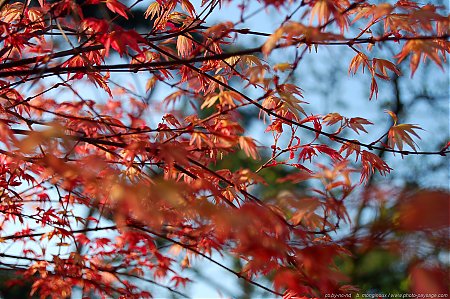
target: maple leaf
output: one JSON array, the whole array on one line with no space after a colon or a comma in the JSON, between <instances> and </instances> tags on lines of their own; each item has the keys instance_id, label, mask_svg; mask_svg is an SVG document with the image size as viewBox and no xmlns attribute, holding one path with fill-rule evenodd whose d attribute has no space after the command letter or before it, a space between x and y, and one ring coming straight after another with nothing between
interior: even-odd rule
<instances>
[{"instance_id":1,"label":"maple leaf","mask_svg":"<svg viewBox=\"0 0 450 299\"><path fill-rule=\"evenodd\" d=\"M173 114L168 113L163 116L163 120L164 120L169 124L175 127L180 127L181 125L179 121L177 119Z\"/></svg>"},{"instance_id":2,"label":"maple leaf","mask_svg":"<svg viewBox=\"0 0 450 299\"><path fill-rule=\"evenodd\" d=\"M178 285L183 285L185 287L187 283L191 281L189 278L177 276L175 276L170 280L175 282L175 287L180 286Z\"/></svg>"},{"instance_id":3,"label":"maple leaf","mask_svg":"<svg viewBox=\"0 0 450 299\"><path fill-rule=\"evenodd\" d=\"M419 126L410 124L398 124L400 125L395 125L390 128L388 134L388 139L389 143L388 143L391 148L397 147L401 152L403 149L403 144L405 143L411 147L415 152L416 150L415 146L417 145L412 138L411 134L412 135L419 139L421 139L415 131L416 130L423 130Z\"/></svg>"},{"instance_id":4,"label":"maple leaf","mask_svg":"<svg viewBox=\"0 0 450 299\"><path fill-rule=\"evenodd\" d=\"M256 145L253 139L248 137L242 136L240 136L239 139L239 144L241 148L242 149L243 149L247 156L254 158L252 159L257 159L259 158L259 154L258 154Z\"/></svg>"},{"instance_id":5,"label":"maple leaf","mask_svg":"<svg viewBox=\"0 0 450 299\"><path fill-rule=\"evenodd\" d=\"M183 10L187 11L193 18L195 15L195 9L191 2L187 0L181 0L181 5L183 9Z\"/></svg>"},{"instance_id":6,"label":"maple leaf","mask_svg":"<svg viewBox=\"0 0 450 299\"><path fill-rule=\"evenodd\" d=\"M214 94L216 95L212 95L203 102L200 108L202 109L211 107L219 100L220 96L220 94Z\"/></svg>"},{"instance_id":7,"label":"maple leaf","mask_svg":"<svg viewBox=\"0 0 450 299\"><path fill-rule=\"evenodd\" d=\"M353 153L357 154L356 155L356 159L357 161L361 150L361 146L357 143L360 143L356 140L350 140L343 143L339 151L339 153L346 152L345 157L346 158L347 158Z\"/></svg>"},{"instance_id":8,"label":"maple leaf","mask_svg":"<svg viewBox=\"0 0 450 299\"><path fill-rule=\"evenodd\" d=\"M383 161L380 157L372 153L365 150L364 149L361 153L360 151L361 157L361 161L363 169L361 175L361 182L366 181L367 181L371 174L373 174L375 170L379 170L378 171L381 175L385 175L390 172L393 169L389 167L387 163Z\"/></svg>"},{"instance_id":9,"label":"maple leaf","mask_svg":"<svg viewBox=\"0 0 450 299\"><path fill-rule=\"evenodd\" d=\"M97 85L101 87L104 90L112 97L112 93L107 83L107 82L109 78L109 74L102 76L100 74L96 73L90 73L92 74L88 74L88 78Z\"/></svg>"},{"instance_id":10,"label":"maple leaf","mask_svg":"<svg viewBox=\"0 0 450 299\"><path fill-rule=\"evenodd\" d=\"M19 2L15 2L15 3L5 5L0 13L0 17L4 23L11 23L16 21L20 19L23 11L24 11L24 4Z\"/></svg>"},{"instance_id":11,"label":"maple leaf","mask_svg":"<svg viewBox=\"0 0 450 299\"><path fill-rule=\"evenodd\" d=\"M155 2L151 3L148 7L144 14L145 19L146 18L155 19L155 17L160 15L163 8L156 0Z\"/></svg>"},{"instance_id":12,"label":"maple leaf","mask_svg":"<svg viewBox=\"0 0 450 299\"><path fill-rule=\"evenodd\" d=\"M364 71L366 67L370 69L371 69L369 59L364 53L360 52L358 52L352 59L350 63L348 72L353 74L354 76L362 64L362 71L364 74Z\"/></svg>"},{"instance_id":13,"label":"maple leaf","mask_svg":"<svg viewBox=\"0 0 450 299\"><path fill-rule=\"evenodd\" d=\"M121 55L128 52L127 46L132 49L139 53L141 52L139 45L139 43L145 41L136 31L132 30L117 30L112 32L107 40L110 44L113 49L114 49Z\"/></svg>"},{"instance_id":14,"label":"maple leaf","mask_svg":"<svg viewBox=\"0 0 450 299\"><path fill-rule=\"evenodd\" d=\"M193 49L194 49L194 45L189 34L186 34L186 36L182 35L178 36L177 41L177 49L178 53L181 57L185 57L189 56Z\"/></svg>"},{"instance_id":15,"label":"maple leaf","mask_svg":"<svg viewBox=\"0 0 450 299\"><path fill-rule=\"evenodd\" d=\"M299 225L302 221L303 219L308 217L308 215L313 213L322 205L318 198L302 198L298 205L296 206L297 210L293 215L291 219L290 220L293 224L294 225Z\"/></svg>"},{"instance_id":16,"label":"maple leaf","mask_svg":"<svg viewBox=\"0 0 450 299\"><path fill-rule=\"evenodd\" d=\"M339 161L343 159L339 153L335 150L325 145L317 145L313 147L319 151L319 152L324 153L333 159Z\"/></svg>"},{"instance_id":17,"label":"maple leaf","mask_svg":"<svg viewBox=\"0 0 450 299\"><path fill-rule=\"evenodd\" d=\"M319 28L311 26L306 26L303 24L296 22L290 21L270 35L264 44L262 48L262 52L265 56L269 55L272 50L276 47L280 39L283 39L284 43L283 46L287 46L292 44L301 42L308 44L330 40L337 40L343 37L340 35L328 32L324 32ZM327 0L320 0L325 1L332 2Z\"/></svg>"},{"instance_id":18,"label":"maple leaf","mask_svg":"<svg viewBox=\"0 0 450 299\"><path fill-rule=\"evenodd\" d=\"M246 68L244 72L245 76L248 78L249 84L250 85L251 84L255 85L264 81L266 72L270 70L270 68L268 65L264 65L260 64L262 65L257 65L250 67Z\"/></svg>"},{"instance_id":19,"label":"maple leaf","mask_svg":"<svg viewBox=\"0 0 450 299\"><path fill-rule=\"evenodd\" d=\"M365 130L364 125L373 125L373 123L363 118L357 117L353 118L350 118L346 123L346 125L358 134L359 134L358 130L365 131L363 132L368 133L366 129Z\"/></svg>"},{"instance_id":20,"label":"maple leaf","mask_svg":"<svg viewBox=\"0 0 450 299\"><path fill-rule=\"evenodd\" d=\"M306 112L305 111L300 104L305 103L307 102L300 100L296 97L290 92L286 92L278 91L279 95L282 100L283 106L284 107L293 114L298 117L298 113L300 112L306 116Z\"/></svg>"},{"instance_id":21,"label":"maple leaf","mask_svg":"<svg viewBox=\"0 0 450 299\"><path fill-rule=\"evenodd\" d=\"M343 5L349 5L347 1L318 0L312 2L313 8L312 6L311 13L310 24L312 24L317 16L319 26L320 25L324 24L330 20L331 16L333 16L335 21L338 25L342 33L348 26L348 19L346 15L342 13L343 9Z\"/></svg>"},{"instance_id":22,"label":"maple leaf","mask_svg":"<svg viewBox=\"0 0 450 299\"><path fill-rule=\"evenodd\" d=\"M345 118L338 113L330 113L322 117L323 120L326 125L330 126L335 124L343 120Z\"/></svg>"},{"instance_id":23,"label":"maple leaf","mask_svg":"<svg viewBox=\"0 0 450 299\"><path fill-rule=\"evenodd\" d=\"M240 102L244 101L243 100L243 96L238 93L234 91L222 91L218 94L211 94L211 96L206 100L205 100L201 106L201 109L212 107L215 103L219 100L221 106L225 107L227 106L232 107L236 107L235 101Z\"/></svg>"},{"instance_id":24,"label":"maple leaf","mask_svg":"<svg viewBox=\"0 0 450 299\"><path fill-rule=\"evenodd\" d=\"M398 60L398 63L402 62L408 55L411 55L410 62L411 74L411 78L416 71L420 61L423 55L423 60L426 60L428 58L435 62L442 70L443 68L442 62L445 61L445 55L441 60L440 53L450 53L450 44L446 43L444 47L439 40L410 40L405 43L400 53L395 56Z\"/></svg>"},{"instance_id":25,"label":"maple leaf","mask_svg":"<svg viewBox=\"0 0 450 299\"><path fill-rule=\"evenodd\" d=\"M278 120L276 120L266 128L265 132L274 131L278 133L282 133L283 131L282 122Z\"/></svg>"},{"instance_id":26,"label":"maple leaf","mask_svg":"<svg viewBox=\"0 0 450 299\"><path fill-rule=\"evenodd\" d=\"M360 19L363 18L371 18L371 22L374 23L379 19L387 16L391 14L395 7L388 3L382 3L378 5L363 4L360 8L355 10L357 12L355 18L354 16L353 22L355 22Z\"/></svg>"},{"instance_id":27,"label":"maple leaf","mask_svg":"<svg viewBox=\"0 0 450 299\"><path fill-rule=\"evenodd\" d=\"M210 147L214 147L213 143L210 140L204 133L198 132L194 132L189 143L190 145L194 145L195 144L198 149L200 149L202 148L202 144L204 143Z\"/></svg>"},{"instance_id":28,"label":"maple leaf","mask_svg":"<svg viewBox=\"0 0 450 299\"><path fill-rule=\"evenodd\" d=\"M303 161L308 160L311 162L311 160L313 156L317 156L317 154L315 150L315 147L311 146L303 146L303 148L299 155L298 161L303 160Z\"/></svg>"},{"instance_id":29,"label":"maple leaf","mask_svg":"<svg viewBox=\"0 0 450 299\"><path fill-rule=\"evenodd\" d=\"M372 100L374 93L377 99L378 93L378 84L375 78L376 77L372 77L371 81L370 90L369 100L371 100L371 98Z\"/></svg>"},{"instance_id":30,"label":"maple leaf","mask_svg":"<svg viewBox=\"0 0 450 299\"><path fill-rule=\"evenodd\" d=\"M388 114L393 120L394 124L392 125L396 125L398 121L398 119L397 115L393 112L389 110L385 110L384 112Z\"/></svg>"},{"instance_id":31,"label":"maple leaf","mask_svg":"<svg viewBox=\"0 0 450 299\"><path fill-rule=\"evenodd\" d=\"M126 19L128 19L127 13L128 7L116 0L106 0L106 5L110 11L117 13Z\"/></svg>"},{"instance_id":32,"label":"maple leaf","mask_svg":"<svg viewBox=\"0 0 450 299\"><path fill-rule=\"evenodd\" d=\"M386 70L387 69L391 70L393 72L398 76L402 75L401 74L401 73L397 66L389 61L384 59L380 59L374 58L372 61L373 66L373 70L375 71L375 75L383 79L388 80L390 79ZM376 72L377 70L380 72Z\"/></svg>"}]
</instances>

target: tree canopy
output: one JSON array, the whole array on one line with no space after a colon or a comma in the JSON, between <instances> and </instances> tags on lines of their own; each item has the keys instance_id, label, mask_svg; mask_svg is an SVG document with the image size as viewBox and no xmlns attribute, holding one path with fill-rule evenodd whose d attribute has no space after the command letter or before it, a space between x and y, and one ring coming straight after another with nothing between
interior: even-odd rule
<instances>
[{"instance_id":1,"label":"tree canopy","mask_svg":"<svg viewBox=\"0 0 450 299\"><path fill-rule=\"evenodd\" d=\"M155 288L162 288L178 297L185 296L182 289L196 278L188 271L194 259L201 259L235 275L240 282L269 296L288 298L315 298L352 294L368 287L362 283L365 269L382 280L383 270L369 262L374 260L389 267L399 254L407 254L412 240L422 240L424 253L411 255L405 268L408 286L398 286L398 290L418 294L448 294L448 266L442 258L448 251L449 190L393 187L373 184L374 175L396 177L386 156L432 156L442 163L450 152L449 144L432 144L433 149L421 150L422 124L403 122L399 88L393 98L398 100L394 110L386 110L385 124L357 115L343 115L332 110L321 114L313 112L307 89L296 76L308 57L318 57L323 48L332 53L338 48L353 54L349 60L335 54L348 76L367 80L367 98L351 98L348 103L376 101L386 81L410 80L423 68L431 64L443 71L432 75L446 77L449 44L447 6L404 0L385 2L362 0L291 0L238 1L204 0L200 3L187 0L127 1L110 0L4 1L0 2L0 265L4 296L16 286L28 285L29 296L44 298L67 298L77 289L84 298L149 298ZM274 12L281 20L271 32L245 27L250 19L268 20ZM378 217L368 225L362 224L364 207L376 202ZM232 256L238 266L228 265L220 255ZM229 15L228 4L238 8ZM211 16L223 13L220 22Z\"/></svg>"}]
</instances>

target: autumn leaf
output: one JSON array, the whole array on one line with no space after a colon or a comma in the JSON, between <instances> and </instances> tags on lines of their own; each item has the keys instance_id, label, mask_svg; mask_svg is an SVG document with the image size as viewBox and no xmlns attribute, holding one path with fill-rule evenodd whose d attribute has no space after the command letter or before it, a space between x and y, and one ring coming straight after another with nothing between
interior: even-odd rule
<instances>
[{"instance_id":1,"label":"autumn leaf","mask_svg":"<svg viewBox=\"0 0 450 299\"><path fill-rule=\"evenodd\" d=\"M323 119L323 120L326 125L330 126L342 121L345 118L338 113L329 113L321 118Z\"/></svg>"},{"instance_id":2,"label":"autumn leaf","mask_svg":"<svg viewBox=\"0 0 450 299\"><path fill-rule=\"evenodd\" d=\"M372 61L374 72L375 70L375 75L383 79L388 80L390 79L388 73L387 74L387 69L393 72L398 76L402 75L401 74L401 73L397 66L389 61L384 59L374 58Z\"/></svg>"},{"instance_id":3,"label":"autumn leaf","mask_svg":"<svg viewBox=\"0 0 450 299\"><path fill-rule=\"evenodd\" d=\"M185 287L187 283L191 281L190 279L186 277L174 276L173 278L172 276L171 282L172 280L175 284L175 287L179 287L177 286L181 285Z\"/></svg>"},{"instance_id":4,"label":"autumn leaf","mask_svg":"<svg viewBox=\"0 0 450 299\"><path fill-rule=\"evenodd\" d=\"M388 3L382 3L378 5L373 5L367 4L363 5L359 8L355 11L357 11L356 15L353 19L353 23L360 19L363 18L371 18L371 22L373 23L382 18L389 16L394 9L394 8L395 7Z\"/></svg>"},{"instance_id":5,"label":"autumn leaf","mask_svg":"<svg viewBox=\"0 0 450 299\"><path fill-rule=\"evenodd\" d=\"M257 147L254 140L251 138L243 136L240 136L239 139L239 144L241 148L242 149L243 149L247 156L251 157L254 159L258 159L259 157L258 150L257 152Z\"/></svg>"},{"instance_id":6,"label":"autumn leaf","mask_svg":"<svg viewBox=\"0 0 450 299\"><path fill-rule=\"evenodd\" d=\"M217 101L218 100L221 106L226 107L226 106L231 107L236 107L236 102L241 103L243 102L243 98L242 95L236 92L232 91L221 91L218 95L213 95L201 105L201 109L208 108L214 105Z\"/></svg>"},{"instance_id":7,"label":"autumn leaf","mask_svg":"<svg viewBox=\"0 0 450 299\"><path fill-rule=\"evenodd\" d=\"M356 155L356 160L358 160L359 155L361 151L361 147L358 141L356 140L350 140L352 141L347 141L343 143L339 151L339 153L341 153L346 152L346 153L344 157L347 158L353 153L357 154Z\"/></svg>"},{"instance_id":8,"label":"autumn leaf","mask_svg":"<svg viewBox=\"0 0 450 299\"><path fill-rule=\"evenodd\" d=\"M282 133L283 131L283 123L280 121L276 120L266 128L265 132L268 132L273 131L278 133Z\"/></svg>"},{"instance_id":9,"label":"autumn leaf","mask_svg":"<svg viewBox=\"0 0 450 299\"><path fill-rule=\"evenodd\" d=\"M340 35L328 32L324 32L317 27L309 26L296 22L290 21L277 30L272 34L269 37L264 44L262 48L262 53L266 56L270 54L274 48L276 48L278 43L282 40L284 46L295 44L300 42L308 44L330 40L337 40L343 37ZM321 0L320 2L326 2L331 4L331 1Z\"/></svg>"},{"instance_id":10,"label":"autumn leaf","mask_svg":"<svg viewBox=\"0 0 450 299\"><path fill-rule=\"evenodd\" d=\"M194 17L195 15L195 9L191 2L188 0L181 0L181 5L183 9L184 10L188 12L190 16Z\"/></svg>"},{"instance_id":11,"label":"autumn leaf","mask_svg":"<svg viewBox=\"0 0 450 299\"><path fill-rule=\"evenodd\" d=\"M0 14L0 17L2 21L6 23L10 23L14 22L19 19L20 19L21 15L24 10L24 6L23 3L17 2L10 4L4 3L6 4L3 8Z\"/></svg>"},{"instance_id":12,"label":"autumn leaf","mask_svg":"<svg viewBox=\"0 0 450 299\"><path fill-rule=\"evenodd\" d=\"M158 1L154 1L156 2L151 3L148 7L144 14L145 19L146 18L155 19L156 16L159 16L163 8Z\"/></svg>"},{"instance_id":13,"label":"autumn leaf","mask_svg":"<svg viewBox=\"0 0 450 299\"><path fill-rule=\"evenodd\" d=\"M303 162L307 160L308 160L311 162L313 157L318 155L317 154L314 146L303 146L303 148L300 153L298 158L299 162L301 159Z\"/></svg>"},{"instance_id":14,"label":"autumn leaf","mask_svg":"<svg viewBox=\"0 0 450 299\"><path fill-rule=\"evenodd\" d=\"M280 27L280 29L278 29L272 34L270 36L266 41L263 46L262 49L262 53L266 56L268 56L276 46L278 41L283 35L283 31Z\"/></svg>"},{"instance_id":15,"label":"autumn leaf","mask_svg":"<svg viewBox=\"0 0 450 299\"><path fill-rule=\"evenodd\" d=\"M324 24L329 21L332 16L338 25L342 33L347 28L348 24L348 20L346 15L341 12L344 10L344 5L349 4L344 1L319 0L314 2L311 12L310 24L313 24L317 16L319 26L320 25Z\"/></svg>"},{"instance_id":16,"label":"autumn leaf","mask_svg":"<svg viewBox=\"0 0 450 299\"><path fill-rule=\"evenodd\" d=\"M182 57L187 57L192 51L194 47L194 45L191 39L191 36L187 34L185 35L179 35L177 39L177 48L178 54Z\"/></svg>"},{"instance_id":17,"label":"autumn leaf","mask_svg":"<svg viewBox=\"0 0 450 299\"><path fill-rule=\"evenodd\" d=\"M334 160L339 161L343 159L339 153L335 150L325 145L317 145L313 147L319 151L319 152L324 153Z\"/></svg>"},{"instance_id":18,"label":"autumn leaf","mask_svg":"<svg viewBox=\"0 0 450 299\"><path fill-rule=\"evenodd\" d=\"M299 113L298 115L299 112L306 116L306 112L300 104L307 103L303 101L294 96L294 94L290 92L279 91L280 98L282 99L283 107L284 107L298 117Z\"/></svg>"},{"instance_id":19,"label":"autumn leaf","mask_svg":"<svg viewBox=\"0 0 450 299\"><path fill-rule=\"evenodd\" d=\"M386 175L386 174L391 172L392 168L389 167L387 163L383 161L380 157L372 153L365 150L364 150L360 153L361 157L361 161L363 169L361 175L361 182L366 181L367 181L372 174L377 170L381 175Z\"/></svg>"},{"instance_id":20,"label":"autumn leaf","mask_svg":"<svg viewBox=\"0 0 450 299\"><path fill-rule=\"evenodd\" d=\"M368 133L368 132L364 127L364 125L373 125L373 123L363 118L357 117L353 118L350 118L346 123L346 125L358 134L359 134L358 130Z\"/></svg>"},{"instance_id":21,"label":"autumn leaf","mask_svg":"<svg viewBox=\"0 0 450 299\"><path fill-rule=\"evenodd\" d=\"M203 102L200 108L203 109L211 107L219 100L220 96L220 94L213 94Z\"/></svg>"},{"instance_id":22,"label":"autumn leaf","mask_svg":"<svg viewBox=\"0 0 450 299\"><path fill-rule=\"evenodd\" d=\"M400 125L395 125L390 128L388 134L388 141L389 147L393 148L396 146L402 152L404 143L408 144L416 152L416 144L411 136L417 137L415 138L421 139L415 131L416 130L423 130L419 126L410 124L398 124Z\"/></svg>"},{"instance_id":23,"label":"autumn leaf","mask_svg":"<svg viewBox=\"0 0 450 299\"><path fill-rule=\"evenodd\" d=\"M360 67L361 65L363 74L366 67L367 68L371 69L370 62L368 58L364 53L360 52L358 52L352 59L349 66L348 72L353 74L354 75L355 75Z\"/></svg>"},{"instance_id":24,"label":"autumn leaf","mask_svg":"<svg viewBox=\"0 0 450 299\"><path fill-rule=\"evenodd\" d=\"M127 13L128 7L123 4L117 0L106 0L106 5L110 11L117 13L126 19L128 19Z\"/></svg>"},{"instance_id":25,"label":"autumn leaf","mask_svg":"<svg viewBox=\"0 0 450 299\"><path fill-rule=\"evenodd\" d=\"M375 78L376 77L372 77L371 81L370 90L369 100L370 100L374 97L372 96L375 95L377 99L379 89L378 88L378 84Z\"/></svg>"},{"instance_id":26,"label":"autumn leaf","mask_svg":"<svg viewBox=\"0 0 450 299\"><path fill-rule=\"evenodd\" d=\"M395 56L398 60L397 64L406 59L411 54L410 63L411 73L411 77L414 75L423 56L423 60L430 59L443 70L443 63L445 60L445 55L441 58L440 54L444 55L450 52L450 45L446 42L445 46L441 44L439 40L410 40L405 43L400 53Z\"/></svg>"},{"instance_id":27,"label":"autumn leaf","mask_svg":"<svg viewBox=\"0 0 450 299\"><path fill-rule=\"evenodd\" d=\"M319 25L320 24L322 24L329 20L330 16L331 16L332 10L334 7L332 3L332 1L322 0L318 0L320 1L315 1L315 3L312 9L311 10L311 24L313 23L316 17L317 17Z\"/></svg>"},{"instance_id":28,"label":"autumn leaf","mask_svg":"<svg viewBox=\"0 0 450 299\"><path fill-rule=\"evenodd\" d=\"M297 210L293 215L291 219L290 220L293 224L294 225L299 225L300 223L317 209L321 206L321 205L320 201L316 198L303 198L299 200L299 204L296 206Z\"/></svg>"},{"instance_id":29,"label":"autumn leaf","mask_svg":"<svg viewBox=\"0 0 450 299\"><path fill-rule=\"evenodd\" d=\"M158 81L156 77L152 77L148 79L145 86L146 92L149 92L153 87L154 89L154 87L157 82Z\"/></svg>"},{"instance_id":30,"label":"autumn leaf","mask_svg":"<svg viewBox=\"0 0 450 299\"><path fill-rule=\"evenodd\" d=\"M181 125L179 121L177 119L173 114L168 113L163 116L163 120L164 120L169 124L175 127L180 127Z\"/></svg>"}]
</instances>

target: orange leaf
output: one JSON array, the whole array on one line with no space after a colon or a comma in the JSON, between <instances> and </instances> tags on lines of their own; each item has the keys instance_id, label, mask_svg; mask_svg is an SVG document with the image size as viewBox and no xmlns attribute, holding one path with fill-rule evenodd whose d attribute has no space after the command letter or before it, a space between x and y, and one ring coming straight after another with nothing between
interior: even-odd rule
<instances>
[{"instance_id":1,"label":"orange leaf","mask_svg":"<svg viewBox=\"0 0 450 299\"><path fill-rule=\"evenodd\" d=\"M373 123L363 118L357 117L356 118L352 118L348 120L347 125L350 128L358 134L359 134L358 130L365 131L363 132L368 133L366 129L365 129L363 125L373 125Z\"/></svg>"},{"instance_id":2,"label":"orange leaf","mask_svg":"<svg viewBox=\"0 0 450 299\"><path fill-rule=\"evenodd\" d=\"M397 66L391 62L387 60L374 58L372 61L374 71L379 71L379 73L375 73L377 76L383 79L388 80L390 79L386 69L390 70L396 74L398 76L402 75L401 74L401 73Z\"/></svg>"},{"instance_id":3,"label":"orange leaf","mask_svg":"<svg viewBox=\"0 0 450 299\"><path fill-rule=\"evenodd\" d=\"M368 57L363 53L362 52L358 52L353 58L350 63L348 72L353 74L354 76L361 65L363 74L366 67L370 69L371 68L370 66Z\"/></svg>"},{"instance_id":4,"label":"orange leaf","mask_svg":"<svg viewBox=\"0 0 450 299\"><path fill-rule=\"evenodd\" d=\"M149 16L151 20L160 15L162 11L162 6L156 1L149 5L144 15L145 18L149 18Z\"/></svg>"},{"instance_id":5,"label":"orange leaf","mask_svg":"<svg viewBox=\"0 0 450 299\"><path fill-rule=\"evenodd\" d=\"M182 35L179 35L177 39L177 49L178 53L181 57L185 57L189 56L192 51L194 47L194 45L191 39L189 34L185 33L186 36Z\"/></svg>"},{"instance_id":6,"label":"orange leaf","mask_svg":"<svg viewBox=\"0 0 450 299\"><path fill-rule=\"evenodd\" d=\"M391 171L393 169L388 166L386 162L385 162L378 156L370 152L364 150L364 151L361 152L361 159L363 170L361 174L361 182L368 179L372 173L373 174L377 169L381 175L385 175Z\"/></svg>"},{"instance_id":7,"label":"orange leaf","mask_svg":"<svg viewBox=\"0 0 450 299\"><path fill-rule=\"evenodd\" d=\"M397 147L401 152L403 149L403 144L405 143L409 145L415 152L416 150L415 146L417 145L413 140L411 136L412 135L420 139L420 138L414 130L422 129L419 126L410 124L398 124L400 125L395 125L391 127L388 133L388 143L391 148Z\"/></svg>"},{"instance_id":8,"label":"orange leaf","mask_svg":"<svg viewBox=\"0 0 450 299\"><path fill-rule=\"evenodd\" d=\"M343 120L345 118L338 113L329 113L322 118L324 122L324 124L330 126L335 124Z\"/></svg>"},{"instance_id":9,"label":"orange leaf","mask_svg":"<svg viewBox=\"0 0 450 299\"><path fill-rule=\"evenodd\" d=\"M411 77L413 76L419 64L422 57L424 61L428 58L432 60L443 70L442 62L445 61L445 56L440 57L440 52L443 56L446 52L450 52L450 46L447 42L445 46L442 45L441 41L437 40L410 40L405 43L402 49L402 51L395 56L398 60L398 64L405 59L409 55L411 55L410 63L411 73Z\"/></svg>"},{"instance_id":10,"label":"orange leaf","mask_svg":"<svg viewBox=\"0 0 450 299\"><path fill-rule=\"evenodd\" d=\"M239 144L241 148L242 149L243 149L247 156L251 157L254 159L258 159L259 157L259 155L257 151L257 147L253 139L249 137L241 136L239 138Z\"/></svg>"}]
</instances>

